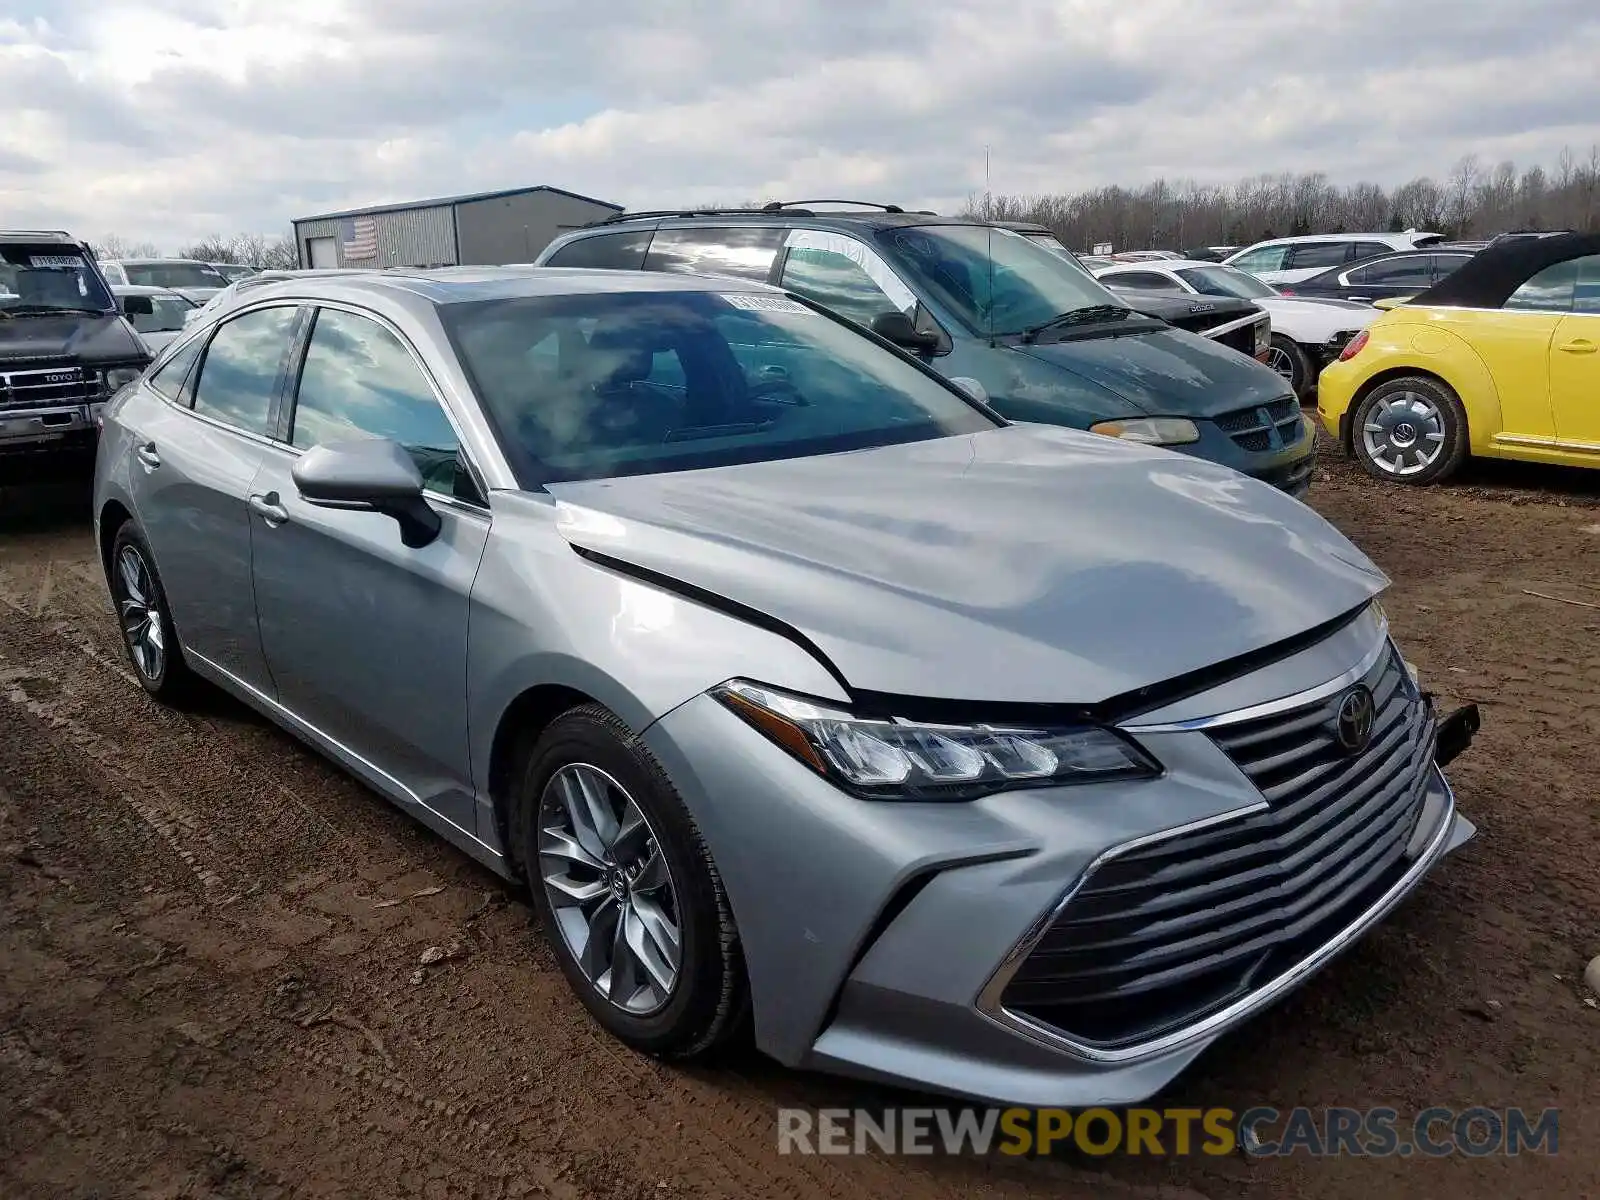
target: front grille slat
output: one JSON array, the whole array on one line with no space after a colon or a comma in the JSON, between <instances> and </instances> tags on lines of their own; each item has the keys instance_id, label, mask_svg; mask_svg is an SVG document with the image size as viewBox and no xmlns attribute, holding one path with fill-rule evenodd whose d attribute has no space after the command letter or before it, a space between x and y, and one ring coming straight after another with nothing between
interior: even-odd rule
<instances>
[{"instance_id":1,"label":"front grille slat","mask_svg":"<svg viewBox=\"0 0 1600 1200\"><path fill-rule=\"evenodd\" d=\"M96 402L100 399L98 378L68 361L58 365L35 360L19 362L0 362L0 410L28 410L44 408L74 406Z\"/></svg>"},{"instance_id":2,"label":"front grille slat","mask_svg":"<svg viewBox=\"0 0 1600 1200\"><path fill-rule=\"evenodd\" d=\"M1225 412L1210 419L1243 449L1254 452L1285 448L1297 443L1305 433L1298 400L1292 397L1284 397L1269 404Z\"/></svg>"},{"instance_id":3,"label":"front grille slat","mask_svg":"<svg viewBox=\"0 0 1600 1200\"><path fill-rule=\"evenodd\" d=\"M1103 862L1086 877L1009 982L1001 1003L1082 1040L1108 1046L1129 1045L1199 1019L1250 990L1263 971L1275 974L1301 960L1356 919L1405 869L1404 851L1422 809L1433 753L1431 712L1407 677L1393 644L1389 644L1361 681L1373 694L1375 714L1371 738L1358 754L1345 753L1333 732L1344 692L1288 711L1219 726L1210 735L1268 801L1268 808L1233 821L1139 847Z\"/></svg>"}]
</instances>

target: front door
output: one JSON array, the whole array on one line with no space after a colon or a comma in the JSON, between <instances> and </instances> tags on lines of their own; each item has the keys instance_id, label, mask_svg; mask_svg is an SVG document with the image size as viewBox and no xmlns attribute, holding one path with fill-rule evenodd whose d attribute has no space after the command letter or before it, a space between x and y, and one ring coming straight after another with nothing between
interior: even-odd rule
<instances>
[{"instance_id":1,"label":"front door","mask_svg":"<svg viewBox=\"0 0 1600 1200\"><path fill-rule=\"evenodd\" d=\"M325 306L315 316L291 409L288 442L268 451L253 485L254 584L263 647L282 705L408 790L418 801L469 833L475 829L476 817L468 753L466 694L468 601L489 532L489 515L461 463L458 439L426 374L400 336L372 316ZM326 509L301 499L290 474L298 454L318 444L363 437L388 437L403 445L417 460L444 524L439 537L424 548L406 548L395 520L377 513Z\"/></svg>"},{"instance_id":2,"label":"front door","mask_svg":"<svg viewBox=\"0 0 1600 1200\"><path fill-rule=\"evenodd\" d=\"M1600 254L1574 260L1572 312L1558 324L1551 342L1551 394L1558 440L1565 446L1600 453Z\"/></svg>"},{"instance_id":3,"label":"front door","mask_svg":"<svg viewBox=\"0 0 1600 1200\"><path fill-rule=\"evenodd\" d=\"M298 309L284 306L253 310L221 324L201 356L202 338L191 342L150 378L126 412L135 437L131 490L135 508L164 586L175 627L186 649L247 684L270 695L271 691L259 640L251 581L251 530L247 507L249 487L268 448L267 436Z\"/></svg>"}]
</instances>

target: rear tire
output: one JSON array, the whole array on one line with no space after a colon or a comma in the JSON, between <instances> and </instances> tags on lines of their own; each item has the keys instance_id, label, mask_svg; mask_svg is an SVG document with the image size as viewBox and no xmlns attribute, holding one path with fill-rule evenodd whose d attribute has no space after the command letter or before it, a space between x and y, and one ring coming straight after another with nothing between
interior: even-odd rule
<instances>
[{"instance_id":1,"label":"rear tire","mask_svg":"<svg viewBox=\"0 0 1600 1200\"><path fill-rule=\"evenodd\" d=\"M126 651L139 683L149 694L166 704L178 705L191 698L198 681L186 664L152 554L131 520L124 522L115 533L108 562L107 577Z\"/></svg>"},{"instance_id":2,"label":"rear tire","mask_svg":"<svg viewBox=\"0 0 1600 1200\"><path fill-rule=\"evenodd\" d=\"M1315 379L1312 361L1300 345L1284 334L1273 333L1268 363L1289 385L1298 399L1304 402L1308 397Z\"/></svg>"},{"instance_id":3,"label":"rear tire","mask_svg":"<svg viewBox=\"0 0 1600 1200\"><path fill-rule=\"evenodd\" d=\"M614 1036L636 1050L665 1058L688 1059L706 1055L742 1029L749 1002L740 938L717 868L692 818L658 762L621 721L600 705L585 705L557 717L524 751L516 777L512 833L533 901L563 974L590 1014Z\"/></svg>"},{"instance_id":4,"label":"rear tire","mask_svg":"<svg viewBox=\"0 0 1600 1200\"><path fill-rule=\"evenodd\" d=\"M1467 417L1457 394L1438 378L1418 374L1389 379L1371 390L1357 405L1351 421L1350 442L1356 458L1369 475L1384 481L1422 486L1443 481L1455 473L1468 456L1470 445Z\"/></svg>"}]
</instances>

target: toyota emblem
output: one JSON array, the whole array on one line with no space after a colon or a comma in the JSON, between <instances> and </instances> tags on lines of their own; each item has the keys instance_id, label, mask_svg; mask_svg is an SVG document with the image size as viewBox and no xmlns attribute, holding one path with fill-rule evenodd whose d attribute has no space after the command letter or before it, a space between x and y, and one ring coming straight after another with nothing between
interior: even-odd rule
<instances>
[{"instance_id":1,"label":"toyota emblem","mask_svg":"<svg viewBox=\"0 0 1600 1200\"><path fill-rule=\"evenodd\" d=\"M1340 700L1337 712L1335 731L1339 745L1348 753L1356 753L1365 748L1371 739L1376 715L1375 699L1370 689L1364 685L1358 684L1347 691Z\"/></svg>"}]
</instances>

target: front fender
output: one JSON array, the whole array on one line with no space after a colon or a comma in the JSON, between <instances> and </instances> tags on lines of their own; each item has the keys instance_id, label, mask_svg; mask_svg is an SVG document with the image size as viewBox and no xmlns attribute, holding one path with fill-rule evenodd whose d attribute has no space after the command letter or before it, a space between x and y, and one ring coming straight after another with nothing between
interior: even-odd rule
<instances>
[{"instance_id":1,"label":"front fender","mask_svg":"<svg viewBox=\"0 0 1600 1200\"><path fill-rule=\"evenodd\" d=\"M686 701L733 676L748 676L780 687L841 702L849 699L827 667L797 642L702 603L582 558L555 528L554 507L547 497L495 494L494 524L472 595L469 630L467 686L471 770L480 799L480 838L495 830L489 786L496 735L517 699L532 688L556 686L576 691L607 707L637 734Z\"/></svg>"},{"instance_id":2,"label":"front fender","mask_svg":"<svg viewBox=\"0 0 1600 1200\"><path fill-rule=\"evenodd\" d=\"M1368 343L1350 362L1332 364L1323 372L1319 386L1343 395L1349 408L1340 412L1348 424L1357 401L1378 382L1403 374L1429 374L1445 382L1460 398L1468 420L1470 448L1474 454L1488 453L1502 425L1500 396L1492 373L1468 340L1453 332L1428 323L1415 321L1393 322L1382 319L1368 327Z\"/></svg>"}]
</instances>

